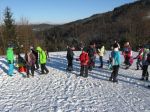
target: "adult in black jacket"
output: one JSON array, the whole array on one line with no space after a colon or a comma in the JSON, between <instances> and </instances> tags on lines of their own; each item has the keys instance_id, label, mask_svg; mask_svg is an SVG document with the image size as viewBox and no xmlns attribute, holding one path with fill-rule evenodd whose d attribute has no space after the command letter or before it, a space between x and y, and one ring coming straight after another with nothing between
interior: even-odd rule
<instances>
[{"instance_id":1,"label":"adult in black jacket","mask_svg":"<svg viewBox=\"0 0 150 112\"><path fill-rule=\"evenodd\" d=\"M89 63L89 70L91 71L94 66L95 62L95 52L96 52L94 48L94 43L90 43L90 45L88 49Z\"/></svg>"},{"instance_id":2,"label":"adult in black jacket","mask_svg":"<svg viewBox=\"0 0 150 112\"><path fill-rule=\"evenodd\" d=\"M73 54L74 47L72 45L71 47L67 47L67 57L68 65L67 69L68 71L72 71L73 69L73 60L74 52Z\"/></svg>"}]
</instances>

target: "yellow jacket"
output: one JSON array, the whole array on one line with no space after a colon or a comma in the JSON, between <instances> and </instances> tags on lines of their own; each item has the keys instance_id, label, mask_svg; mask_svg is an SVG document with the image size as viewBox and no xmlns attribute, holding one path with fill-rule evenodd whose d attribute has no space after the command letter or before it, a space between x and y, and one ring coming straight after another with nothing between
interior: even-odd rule
<instances>
[{"instance_id":1,"label":"yellow jacket","mask_svg":"<svg viewBox=\"0 0 150 112\"><path fill-rule=\"evenodd\" d=\"M105 47L103 46L99 49L98 50L98 55L100 56L104 56L105 52Z\"/></svg>"}]
</instances>

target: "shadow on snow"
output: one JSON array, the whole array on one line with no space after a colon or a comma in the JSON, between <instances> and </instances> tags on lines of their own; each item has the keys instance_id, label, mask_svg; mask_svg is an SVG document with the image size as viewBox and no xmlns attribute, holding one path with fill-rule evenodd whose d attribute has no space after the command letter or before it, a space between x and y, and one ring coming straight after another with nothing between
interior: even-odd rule
<instances>
[{"instance_id":1,"label":"shadow on snow","mask_svg":"<svg viewBox=\"0 0 150 112\"><path fill-rule=\"evenodd\" d=\"M50 61L47 64L47 66L57 69L61 71L62 71L66 72L67 64L67 59L64 57L50 57ZM101 80L108 81L109 78L111 74L111 71L107 69L94 68L92 71L89 71L89 76L91 76L93 78L99 79ZM146 88L143 84L138 83L137 81L140 81L139 78L134 77L130 76L129 76L126 74L118 74L118 80L121 82L128 83L134 85L135 85ZM74 72L70 72L72 73L78 76L79 76L80 70L80 63L78 61L74 60L73 62L73 66L75 73ZM108 66L107 65L107 60L104 60L104 65ZM96 63L99 63L99 61L100 60L96 59ZM131 80L135 80L133 82L129 81Z\"/></svg>"}]
</instances>

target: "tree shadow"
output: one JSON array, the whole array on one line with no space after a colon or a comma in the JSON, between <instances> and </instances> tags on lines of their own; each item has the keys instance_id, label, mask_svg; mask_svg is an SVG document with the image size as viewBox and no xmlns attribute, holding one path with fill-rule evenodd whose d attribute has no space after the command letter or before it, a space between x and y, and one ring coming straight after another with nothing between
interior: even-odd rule
<instances>
[{"instance_id":1,"label":"tree shadow","mask_svg":"<svg viewBox=\"0 0 150 112\"><path fill-rule=\"evenodd\" d=\"M8 71L4 66L7 66L8 68L8 63L6 61L2 60L0 60L1 65L0 63L0 69L4 71L3 72L7 74L7 70Z\"/></svg>"},{"instance_id":2,"label":"tree shadow","mask_svg":"<svg viewBox=\"0 0 150 112\"><path fill-rule=\"evenodd\" d=\"M67 64L67 61L66 60L62 58L62 59L55 57L50 57L50 61L48 61L46 65L53 68L63 71L66 71L66 68L65 68Z\"/></svg>"},{"instance_id":3,"label":"tree shadow","mask_svg":"<svg viewBox=\"0 0 150 112\"><path fill-rule=\"evenodd\" d=\"M67 59L61 58L61 59L58 57L50 57L50 61L47 62L47 66L57 69L62 71L66 71L67 65ZM79 71L80 66L79 62L77 62L74 58L73 63L73 68L75 71Z\"/></svg>"},{"instance_id":4,"label":"tree shadow","mask_svg":"<svg viewBox=\"0 0 150 112\"><path fill-rule=\"evenodd\" d=\"M91 71L89 75L93 78L100 79L100 80L109 81L109 77L111 76L111 73L109 71L103 70L101 69L100 73L96 73ZM135 85L141 87L148 88L144 86L146 85L144 85L135 81L134 82L128 81L124 79L120 78L121 77L128 78L129 80L133 79L139 81L141 81L137 78L132 77L125 75L127 74L118 74L118 79L119 81L133 85ZM110 75L106 75L108 74L110 74ZM105 75L103 75L104 73Z\"/></svg>"},{"instance_id":5,"label":"tree shadow","mask_svg":"<svg viewBox=\"0 0 150 112\"><path fill-rule=\"evenodd\" d=\"M67 59L64 57L60 57L56 56L58 57L50 57L50 62L47 63L47 66L57 69L61 71L62 71L66 72L67 64ZM111 71L107 69L94 68L92 71L89 71L89 76L91 76L93 78L102 80L107 81L108 81L112 71ZM141 87L145 87L144 88L146 87L142 84L137 82L138 80L139 82L139 78L133 77L126 74L120 74L119 72L118 76L118 80L121 82L127 83L129 84L136 85ZM74 72L70 72L76 75L77 76L79 76L80 70L80 63L74 60L73 62ZM104 65L106 65L107 67L108 64L106 59L104 59ZM100 62L99 61L97 58L96 63ZM133 82L129 80L134 80ZM95 72L99 72L100 73L95 73ZM126 79L123 79L124 77ZM121 78L122 76L123 78Z\"/></svg>"},{"instance_id":6,"label":"tree shadow","mask_svg":"<svg viewBox=\"0 0 150 112\"><path fill-rule=\"evenodd\" d=\"M5 69L7 68L3 66L7 66L9 69L8 65L9 67L9 65L6 60L0 60L1 65L0 66L0 67L3 71L3 73L4 71L7 75L8 69ZM18 69L15 65L14 68L14 70L18 71Z\"/></svg>"}]
</instances>

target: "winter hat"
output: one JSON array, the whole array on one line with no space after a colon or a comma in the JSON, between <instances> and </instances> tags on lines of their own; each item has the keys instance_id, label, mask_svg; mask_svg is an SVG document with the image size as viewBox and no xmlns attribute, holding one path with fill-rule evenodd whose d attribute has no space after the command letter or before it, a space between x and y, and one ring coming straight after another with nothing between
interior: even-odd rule
<instances>
[{"instance_id":1,"label":"winter hat","mask_svg":"<svg viewBox=\"0 0 150 112\"><path fill-rule=\"evenodd\" d=\"M87 52L87 48L85 46L82 51L83 51Z\"/></svg>"},{"instance_id":2,"label":"winter hat","mask_svg":"<svg viewBox=\"0 0 150 112\"><path fill-rule=\"evenodd\" d=\"M8 46L8 48L13 48L14 47L13 44L9 43Z\"/></svg>"},{"instance_id":3,"label":"winter hat","mask_svg":"<svg viewBox=\"0 0 150 112\"><path fill-rule=\"evenodd\" d=\"M41 47L38 46L36 49L36 50L41 52L42 51Z\"/></svg>"},{"instance_id":4,"label":"winter hat","mask_svg":"<svg viewBox=\"0 0 150 112\"><path fill-rule=\"evenodd\" d=\"M116 42L113 46L113 48L118 48L118 44Z\"/></svg>"}]
</instances>

